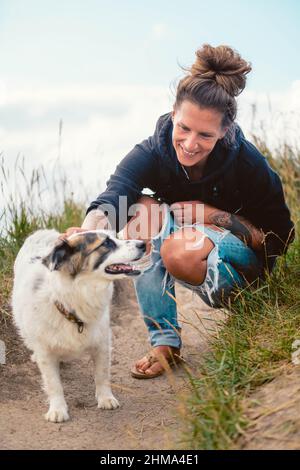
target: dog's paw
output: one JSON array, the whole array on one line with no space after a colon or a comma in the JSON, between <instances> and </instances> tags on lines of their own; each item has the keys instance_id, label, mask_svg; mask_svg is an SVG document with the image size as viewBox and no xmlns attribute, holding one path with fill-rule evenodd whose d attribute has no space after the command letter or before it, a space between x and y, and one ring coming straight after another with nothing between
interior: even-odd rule
<instances>
[{"instance_id":1,"label":"dog's paw","mask_svg":"<svg viewBox=\"0 0 300 470\"><path fill-rule=\"evenodd\" d=\"M63 422L69 420L69 415L67 409L68 408L49 408L48 412L45 414L45 418L46 420L51 422L58 423Z\"/></svg>"},{"instance_id":2,"label":"dog's paw","mask_svg":"<svg viewBox=\"0 0 300 470\"><path fill-rule=\"evenodd\" d=\"M120 407L120 405L118 401L113 395L108 395L110 396L102 396L98 397L98 408L103 409L115 409L119 407Z\"/></svg>"}]
</instances>

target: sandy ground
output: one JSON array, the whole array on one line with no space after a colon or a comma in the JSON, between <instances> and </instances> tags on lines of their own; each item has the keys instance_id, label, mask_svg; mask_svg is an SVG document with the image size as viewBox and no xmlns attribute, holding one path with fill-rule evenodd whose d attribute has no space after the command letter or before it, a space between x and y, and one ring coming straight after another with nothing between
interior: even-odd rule
<instances>
[{"instance_id":1,"label":"sandy ground","mask_svg":"<svg viewBox=\"0 0 300 470\"><path fill-rule=\"evenodd\" d=\"M291 364L287 365L284 363L281 374L272 381L255 391L244 403L246 414L251 423L244 436L240 439L238 444L241 449L254 450L300 450L300 366Z\"/></svg>"},{"instance_id":2,"label":"sandy ground","mask_svg":"<svg viewBox=\"0 0 300 470\"><path fill-rule=\"evenodd\" d=\"M138 380L131 378L129 371L132 364L146 353L149 347L146 329L139 313L131 281L123 281L122 288L116 290L112 312L113 349L112 366L112 383L114 392L122 406L116 410L98 410L94 398L93 367L88 358L62 365L62 377L66 398L69 408L71 420L62 424L47 423L43 416L47 409L39 372L36 365L29 360L29 354L17 337L14 329L10 329L10 337L8 343L7 364L0 367L0 449L101 449L105 450L122 449L174 449L176 445L185 448L184 443L179 443L181 437L181 423L179 413L182 394L188 393L188 380L186 370L180 366L169 378L165 375L152 380ZM188 290L177 288L177 294L180 317L183 322L183 355L188 367L195 371L203 353L208 347L208 338L217 326L217 321L223 317L222 312L208 308Z\"/></svg>"}]
</instances>

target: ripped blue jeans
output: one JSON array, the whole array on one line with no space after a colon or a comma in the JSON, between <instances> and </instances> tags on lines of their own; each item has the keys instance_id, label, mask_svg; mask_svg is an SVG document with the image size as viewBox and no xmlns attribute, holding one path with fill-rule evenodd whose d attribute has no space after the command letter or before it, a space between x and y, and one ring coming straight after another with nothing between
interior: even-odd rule
<instances>
[{"instance_id":1,"label":"ripped blue jeans","mask_svg":"<svg viewBox=\"0 0 300 470\"><path fill-rule=\"evenodd\" d=\"M200 224L188 225L202 231L215 245L207 259L207 272L204 282L200 285L194 285L176 279L167 272L160 254L160 249L163 242L169 235L182 228L176 224L168 206L164 205L165 214L162 228L159 234L152 239L151 264L135 281L135 287L139 306L150 335L151 346L165 345L180 348L181 342L180 327L177 320L177 310L175 298L175 281L197 293L206 304L214 308L218 308L226 306L234 287L244 287L250 278L254 279L262 276L263 270L262 264L253 251L227 229L215 230L211 227Z\"/></svg>"}]
</instances>

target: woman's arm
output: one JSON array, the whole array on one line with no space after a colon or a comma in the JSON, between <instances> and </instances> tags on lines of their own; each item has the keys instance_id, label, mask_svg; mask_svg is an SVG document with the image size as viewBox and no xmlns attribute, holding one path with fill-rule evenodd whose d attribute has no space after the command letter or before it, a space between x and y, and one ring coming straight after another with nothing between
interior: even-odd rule
<instances>
[{"instance_id":1,"label":"woman's arm","mask_svg":"<svg viewBox=\"0 0 300 470\"><path fill-rule=\"evenodd\" d=\"M261 228L265 235L262 253L263 261L267 268L272 271L276 257L286 252L289 244L293 241L294 235L294 225L291 219L290 212L286 204L283 189L282 182L279 176L270 166L267 160L250 142L243 140L240 151L238 162L238 172L240 196L243 207L243 216L257 227Z\"/></svg>"},{"instance_id":2,"label":"woman's arm","mask_svg":"<svg viewBox=\"0 0 300 470\"><path fill-rule=\"evenodd\" d=\"M153 140L150 136L148 139L137 145L121 161L107 183L107 187L90 205L87 211L86 216L88 217L89 213L96 209L102 209L105 213L112 229L118 232L126 225L130 218L128 209L137 202L141 195L144 188L152 188L159 175L158 160L153 144ZM88 224L91 219L87 219Z\"/></svg>"},{"instance_id":3,"label":"woman's arm","mask_svg":"<svg viewBox=\"0 0 300 470\"><path fill-rule=\"evenodd\" d=\"M211 224L225 228L229 230L240 239L248 246L257 251L262 250L265 237L263 231L257 228L245 218L241 216L227 212L196 200L197 201L183 201L172 204L171 208L178 223L182 224L191 224L196 223Z\"/></svg>"},{"instance_id":4,"label":"woman's arm","mask_svg":"<svg viewBox=\"0 0 300 470\"><path fill-rule=\"evenodd\" d=\"M99 209L94 209L89 212L86 216L83 222L81 227L69 227L65 232L61 234L59 238L66 239L75 233L79 233L85 231L93 230L110 229L110 223L104 213Z\"/></svg>"},{"instance_id":5,"label":"woman's arm","mask_svg":"<svg viewBox=\"0 0 300 470\"><path fill-rule=\"evenodd\" d=\"M263 247L265 236L262 230L257 228L250 222L245 218L241 216L234 214L215 208L205 204L204 207L204 223L213 224L225 228L229 230L236 236L242 240L245 244L251 248L256 251L260 251Z\"/></svg>"}]
</instances>

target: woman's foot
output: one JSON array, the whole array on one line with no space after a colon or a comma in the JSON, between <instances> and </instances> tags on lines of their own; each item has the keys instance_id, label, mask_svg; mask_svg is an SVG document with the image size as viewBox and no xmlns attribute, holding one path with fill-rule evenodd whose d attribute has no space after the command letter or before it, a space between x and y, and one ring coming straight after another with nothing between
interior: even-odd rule
<instances>
[{"instance_id":1,"label":"woman's foot","mask_svg":"<svg viewBox=\"0 0 300 470\"><path fill-rule=\"evenodd\" d=\"M131 371L132 376L136 378L153 378L163 374L164 372L177 363L181 361L180 350L181 349L163 345L155 347L147 354L141 359L137 361L135 365Z\"/></svg>"}]
</instances>

